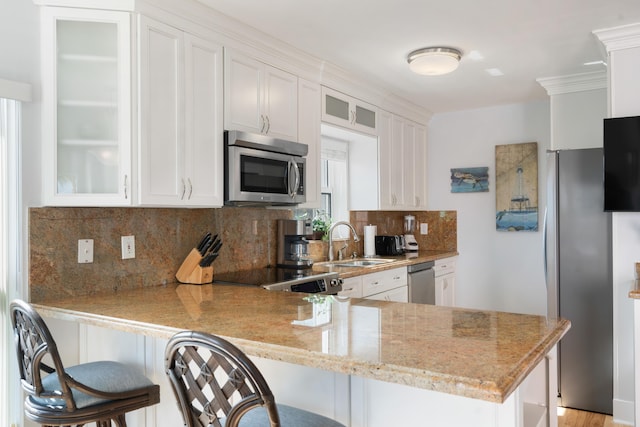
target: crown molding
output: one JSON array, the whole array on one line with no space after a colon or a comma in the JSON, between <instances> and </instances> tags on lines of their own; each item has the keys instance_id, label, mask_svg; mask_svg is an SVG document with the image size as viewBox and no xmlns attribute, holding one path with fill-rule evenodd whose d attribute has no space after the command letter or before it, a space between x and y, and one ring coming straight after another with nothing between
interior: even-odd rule
<instances>
[{"instance_id":1,"label":"crown molding","mask_svg":"<svg viewBox=\"0 0 640 427\"><path fill-rule=\"evenodd\" d=\"M391 109L396 113L420 123L427 123L433 113L428 110L394 94L384 83L367 76L352 73L343 68L283 42L236 19L223 14L207 5L205 0L183 0L179 2L172 0L135 0L138 12L156 15L164 20L177 19L184 20L198 27L202 36L212 37L227 48L234 49L263 62L294 74L303 79L324 85L381 108Z\"/></svg>"},{"instance_id":2,"label":"crown molding","mask_svg":"<svg viewBox=\"0 0 640 427\"><path fill-rule=\"evenodd\" d=\"M594 30L593 33L605 47L608 52L624 49L640 47L640 23L626 25L607 29Z\"/></svg>"},{"instance_id":3,"label":"crown molding","mask_svg":"<svg viewBox=\"0 0 640 427\"><path fill-rule=\"evenodd\" d=\"M590 90L603 89L607 89L607 75L606 71L592 72L563 76L540 78L536 80L547 92L548 96L570 93L581 92Z\"/></svg>"},{"instance_id":4,"label":"crown molding","mask_svg":"<svg viewBox=\"0 0 640 427\"><path fill-rule=\"evenodd\" d=\"M370 76L352 73L347 70L283 42L236 19L223 14L209 5L205 0L32 0L36 5L118 10L141 14L189 31L200 37L214 40L227 48L237 50L262 62L294 74L303 79L330 87L383 109L391 109L397 113L420 123L427 123L433 113L394 94L391 88Z\"/></svg>"}]
</instances>

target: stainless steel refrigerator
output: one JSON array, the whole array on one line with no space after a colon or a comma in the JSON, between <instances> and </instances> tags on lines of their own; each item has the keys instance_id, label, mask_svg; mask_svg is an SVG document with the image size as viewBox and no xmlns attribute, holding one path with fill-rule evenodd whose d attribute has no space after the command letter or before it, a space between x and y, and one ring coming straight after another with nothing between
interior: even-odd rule
<instances>
[{"instance_id":1,"label":"stainless steel refrigerator","mask_svg":"<svg viewBox=\"0 0 640 427\"><path fill-rule=\"evenodd\" d=\"M571 328L559 344L558 385L559 406L608 414L612 414L613 396L613 313L611 239L611 214L603 211L603 153L601 148L552 151L547 152L547 210L545 216L545 263L549 317L562 317L571 321Z\"/></svg>"}]
</instances>

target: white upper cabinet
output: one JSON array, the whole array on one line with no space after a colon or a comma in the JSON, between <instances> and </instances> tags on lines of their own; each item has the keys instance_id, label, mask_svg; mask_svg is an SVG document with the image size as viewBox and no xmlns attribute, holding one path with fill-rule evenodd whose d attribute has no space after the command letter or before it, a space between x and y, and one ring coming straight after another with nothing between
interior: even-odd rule
<instances>
[{"instance_id":1,"label":"white upper cabinet","mask_svg":"<svg viewBox=\"0 0 640 427\"><path fill-rule=\"evenodd\" d=\"M414 204L416 208L427 208L427 162L427 152L426 127L422 125L416 124L414 138L414 181Z\"/></svg>"},{"instance_id":2,"label":"white upper cabinet","mask_svg":"<svg viewBox=\"0 0 640 427\"><path fill-rule=\"evenodd\" d=\"M380 111L378 131L379 141L380 202L380 209L400 210L425 209L427 196L426 169L426 127L414 122L384 111Z\"/></svg>"},{"instance_id":3,"label":"white upper cabinet","mask_svg":"<svg viewBox=\"0 0 640 427\"><path fill-rule=\"evenodd\" d=\"M298 116L299 142L308 145L308 153L306 157L306 166L304 186L305 190L306 202L299 207L310 208L319 208L321 205L321 181L320 177L321 169L320 165L321 159L321 130L320 125L321 121L320 117L321 113L321 90L319 84L310 82L303 79L298 79L298 104L299 112Z\"/></svg>"},{"instance_id":4,"label":"white upper cabinet","mask_svg":"<svg viewBox=\"0 0 640 427\"><path fill-rule=\"evenodd\" d=\"M66 8L42 7L41 12L42 30L41 34L43 95L42 143L43 147L43 198L46 205L69 206L125 206L131 204L131 165L130 16L127 12L89 11Z\"/></svg>"},{"instance_id":5,"label":"white upper cabinet","mask_svg":"<svg viewBox=\"0 0 640 427\"><path fill-rule=\"evenodd\" d=\"M376 107L329 88L323 86L322 91L322 121L369 134L376 135L377 120L376 119L377 111Z\"/></svg>"},{"instance_id":6,"label":"white upper cabinet","mask_svg":"<svg viewBox=\"0 0 640 427\"><path fill-rule=\"evenodd\" d=\"M298 78L294 75L245 56L229 49L225 49L225 130L240 130L263 134L292 141L298 141Z\"/></svg>"},{"instance_id":7,"label":"white upper cabinet","mask_svg":"<svg viewBox=\"0 0 640 427\"><path fill-rule=\"evenodd\" d=\"M380 209L385 210L394 209L394 196L392 190L392 185L393 169L391 160L392 146L392 114L383 110L378 110L378 161L379 183L379 197Z\"/></svg>"},{"instance_id":8,"label":"white upper cabinet","mask_svg":"<svg viewBox=\"0 0 640 427\"><path fill-rule=\"evenodd\" d=\"M140 15L139 24L139 153L139 204L147 206L197 206L218 207L223 205L223 162L222 97L222 47L216 44L191 35L181 30Z\"/></svg>"}]
</instances>

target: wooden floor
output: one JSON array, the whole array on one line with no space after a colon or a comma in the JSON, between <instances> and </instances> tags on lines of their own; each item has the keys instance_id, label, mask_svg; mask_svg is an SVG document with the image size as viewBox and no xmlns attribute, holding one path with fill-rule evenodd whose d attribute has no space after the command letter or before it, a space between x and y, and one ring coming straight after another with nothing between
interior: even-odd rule
<instances>
[{"instance_id":1,"label":"wooden floor","mask_svg":"<svg viewBox=\"0 0 640 427\"><path fill-rule=\"evenodd\" d=\"M558 427L626 427L624 424L618 424L613 422L612 416L564 408L559 408L558 417Z\"/></svg>"}]
</instances>

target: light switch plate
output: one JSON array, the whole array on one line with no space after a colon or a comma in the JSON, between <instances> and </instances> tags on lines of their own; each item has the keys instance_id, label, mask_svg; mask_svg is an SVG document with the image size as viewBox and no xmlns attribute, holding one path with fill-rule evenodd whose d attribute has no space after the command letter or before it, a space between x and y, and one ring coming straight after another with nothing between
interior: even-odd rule
<instances>
[{"instance_id":1,"label":"light switch plate","mask_svg":"<svg viewBox=\"0 0 640 427\"><path fill-rule=\"evenodd\" d=\"M93 243L94 243L93 239L82 239L78 241L78 263L93 263Z\"/></svg>"},{"instance_id":2,"label":"light switch plate","mask_svg":"<svg viewBox=\"0 0 640 427\"><path fill-rule=\"evenodd\" d=\"M135 258L135 236L131 235L132 236L121 236L121 245L122 259L131 259Z\"/></svg>"}]
</instances>

